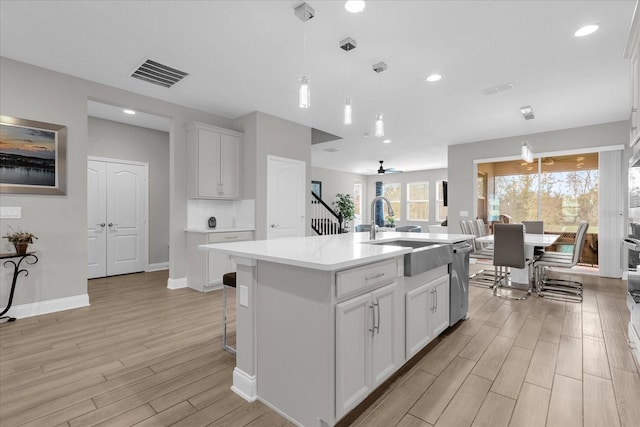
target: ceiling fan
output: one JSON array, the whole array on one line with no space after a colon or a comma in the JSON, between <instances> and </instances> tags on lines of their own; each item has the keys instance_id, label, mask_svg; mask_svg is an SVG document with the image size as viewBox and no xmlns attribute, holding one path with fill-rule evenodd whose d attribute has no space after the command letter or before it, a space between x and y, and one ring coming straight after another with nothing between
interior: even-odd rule
<instances>
[{"instance_id":1,"label":"ceiling fan","mask_svg":"<svg viewBox=\"0 0 640 427\"><path fill-rule=\"evenodd\" d=\"M380 165L379 169L377 171L378 174L393 173L399 173L403 171L392 168L384 168L383 164L383 160L381 160L379 161Z\"/></svg>"}]
</instances>

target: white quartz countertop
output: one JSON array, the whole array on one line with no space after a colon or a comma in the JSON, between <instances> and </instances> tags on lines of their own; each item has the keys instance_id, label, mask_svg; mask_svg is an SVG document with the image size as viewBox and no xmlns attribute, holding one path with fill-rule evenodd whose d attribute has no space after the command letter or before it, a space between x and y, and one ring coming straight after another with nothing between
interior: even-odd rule
<instances>
[{"instance_id":1,"label":"white quartz countertop","mask_svg":"<svg viewBox=\"0 0 640 427\"><path fill-rule=\"evenodd\" d=\"M367 232L324 236L299 237L279 239L200 245L199 249L226 253L233 256L278 263L320 270L333 271L387 259L411 252L411 248L406 247L365 244L371 241ZM399 239L451 244L473 239L474 235L429 233L393 232L379 232L376 237L375 242L390 241Z\"/></svg>"},{"instance_id":2,"label":"white quartz countertop","mask_svg":"<svg viewBox=\"0 0 640 427\"><path fill-rule=\"evenodd\" d=\"M216 228L212 229L204 227L200 228L189 228L185 229L186 232L197 233L217 233L234 232L251 231L255 231L255 228L240 227L236 228Z\"/></svg>"}]
</instances>

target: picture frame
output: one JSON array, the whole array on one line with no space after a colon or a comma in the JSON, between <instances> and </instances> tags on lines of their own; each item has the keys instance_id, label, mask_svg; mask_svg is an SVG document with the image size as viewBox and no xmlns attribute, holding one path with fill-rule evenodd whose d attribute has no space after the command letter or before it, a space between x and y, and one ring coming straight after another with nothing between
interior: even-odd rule
<instances>
[{"instance_id":1,"label":"picture frame","mask_svg":"<svg viewBox=\"0 0 640 427\"><path fill-rule=\"evenodd\" d=\"M312 193L316 194L321 200L322 198L322 182L320 181L312 181L311 184L311 189Z\"/></svg>"},{"instance_id":2,"label":"picture frame","mask_svg":"<svg viewBox=\"0 0 640 427\"><path fill-rule=\"evenodd\" d=\"M0 115L0 193L15 194L66 195L67 164L66 156L67 150L67 126L54 124Z\"/></svg>"}]
</instances>

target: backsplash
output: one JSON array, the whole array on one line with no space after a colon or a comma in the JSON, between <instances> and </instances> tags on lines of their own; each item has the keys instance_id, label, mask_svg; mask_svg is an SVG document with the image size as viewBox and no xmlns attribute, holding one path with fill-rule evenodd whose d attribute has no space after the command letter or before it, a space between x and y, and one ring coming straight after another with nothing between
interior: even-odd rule
<instances>
[{"instance_id":1,"label":"backsplash","mask_svg":"<svg viewBox=\"0 0 640 427\"><path fill-rule=\"evenodd\" d=\"M217 228L251 228L255 227L255 200L251 199L241 200L218 200L190 199L187 201L188 217L188 228L207 228L208 218L212 216L216 217L217 223Z\"/></svg>"}]
</instances>

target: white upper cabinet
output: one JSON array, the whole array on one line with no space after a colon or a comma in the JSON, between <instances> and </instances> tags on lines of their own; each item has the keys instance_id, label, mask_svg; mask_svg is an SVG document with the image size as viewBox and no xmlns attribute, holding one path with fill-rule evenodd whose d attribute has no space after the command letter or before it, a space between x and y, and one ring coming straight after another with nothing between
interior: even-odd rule
<instances>
[{"instance_id":1,"label":"white upper cabinet","mask_svg":"<svg viewBox=\"0 0 640 427\"><path fill-rule=\"evenodd\" d=\"M240 178L240 148L242 141L242 134L240 133L199 123L192 123L187 128L188 133L189 181L189 197L194 198L217 199L230 199L239 198L241 185Z\"/></svg>"},{"instance_id":2,"label":"white upper cabinet","mask_svg":"<svg viewBox=\"0 0 640 427\"><path fill-rule=\"evenodd\" d=\"M639 60L640 46L640 18L638 10L635 11L629 36L625 50L624 57L630 59L631 70L630 83L630 98L631 102L630 111L630 145L633 146L640 138L639 126L640 126L639 108L640 98L640 65Z\"/></svg>"}]
</instances>

